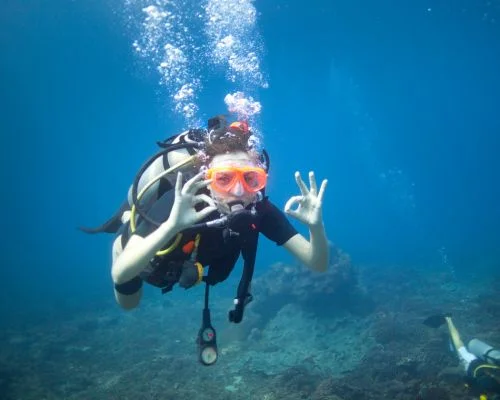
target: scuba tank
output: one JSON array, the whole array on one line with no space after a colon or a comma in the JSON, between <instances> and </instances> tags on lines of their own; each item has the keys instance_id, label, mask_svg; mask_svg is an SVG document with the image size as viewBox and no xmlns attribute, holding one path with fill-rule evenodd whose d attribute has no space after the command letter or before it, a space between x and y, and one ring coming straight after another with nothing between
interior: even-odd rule
<instances>
[{"instance_id":1,"label":"scuba tank","mask_svg":"<svg viewBox=\"0 0 500 400\"><path fill-rule=\"evenodd\" d=\"M158 202L164 194L169 194L172 198L176 180L176 172L182 169L184 173L184 180L191 178L197 171L191 167L190 162L198 152L202 143L207 136L209 132L223 131L227 124L224 116L217 116L208 120L207 129L190 129L175 135L157 143L161 150L148 159L138 171L124 201L119 208L107 221L96 227L80 226L80 230L88 234L107 233L118 233L130 221L131 211L135 208L133 214L137 213L146 224L145 231L151 231L167 218L168 214L160 215L152 210ZM150 217L150 212L155 213L155 218Z\"/></svg>"},{"instance_id":2,"label":"scuba tank","mask_svg":"<svg viewBox=\"0 0 500 400\"><path fill-rule=\"evenodd\" d=\"M484 342L478 339L471 339L468 344L468 351L475 355L477 357L488 362L490 364L500 366L500 350L496 349Z\"/></svg>"}]
</instances>

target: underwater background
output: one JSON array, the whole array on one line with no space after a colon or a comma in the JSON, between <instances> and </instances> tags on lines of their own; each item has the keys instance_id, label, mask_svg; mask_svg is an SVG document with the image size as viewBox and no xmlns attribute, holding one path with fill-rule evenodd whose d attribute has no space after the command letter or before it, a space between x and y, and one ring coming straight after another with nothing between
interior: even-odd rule
<instances>
[{"instance_id":1,"label":"underwater background","mask_svg":"<svg viewBox=\"0 0 500 400\"><path fill-rule=\"evenodd\" d=\"M444 335L421 328L421 321L431 311L451 311L467 336L479 335L500 346L498 284L500 260L500 72L500 2L496 0L362 1L190 1L4 0L0 6L0 113L3 228L0 277L3 283L0 293L0 399L121 399L230 398L395 399L467 398L456 375L439 373L457 364ZM203 295L201 287L185 292L178 289L166 297L148 287L143 306L129 314L114 304L110 274L112 236L86 236L76 227L101 224L119 207L139 167L157 149L156 142L194 125L202 127L210 116L229 112L225 96L239 92L262 107L252 121L272 159L267 195L280 207L298 191L293 175L296 170L329 179L323 209L326 231L332 243L332 265L326 279L306 271L279 248L260 239L255 285L256 299L242 325L230 326L226 319L240 274L237 267L228 281L214 288L212 313L220 335L221 357L215 366L207 369L197 364L195 337L200 324ZM186 49L187 61L174 52L164 60L161 50L166 43ZM241 40L233 55L220 43L225 34ZM187 97L175 96L186 82L191 90ZM437 398L427 388L440 388ZM293 222L303 234L308 230Z\"/></svg>"}]
</instances>

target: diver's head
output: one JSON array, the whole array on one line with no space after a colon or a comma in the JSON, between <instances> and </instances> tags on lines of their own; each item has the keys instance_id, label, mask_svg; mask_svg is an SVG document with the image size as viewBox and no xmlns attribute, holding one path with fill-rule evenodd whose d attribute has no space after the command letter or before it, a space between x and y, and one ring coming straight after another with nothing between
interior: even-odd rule
<instances>
[{"instance_id":1,"label":"diver's head","mask_svg":"<svg viewBox=\"0 0 500 400\"><path fill-rule=\"evenodd\" d=\"M211 196L216 202L220 211L224 213L228 213L232 211L233 207L240 208L245 207L259 199L261 195L260 193L267 183L267 173L248 152L240 151L235 151L223 154L215 155L209 165L207 171L207 178L212 180L209 186Z\"/></svg>"},{"instance_id":2,"label":"diver's head","mask_svg":"<svg viewBox=\"0 0 500 400\"><path fill-rule=\"evenodd\" d=\"M267 173L260 160L260 154L256 151L254 139L246 121L237 121L228 125L224 125L210 131L204 144L203 149L204 165L207 171L207 178L213 180L209 187L211 195L218 205L220 211L224 213L230 213L233 207L238 208L245 207L254 202L261 196L260 191L265 187L267 180Z\"/></svg>"}]
</instances>

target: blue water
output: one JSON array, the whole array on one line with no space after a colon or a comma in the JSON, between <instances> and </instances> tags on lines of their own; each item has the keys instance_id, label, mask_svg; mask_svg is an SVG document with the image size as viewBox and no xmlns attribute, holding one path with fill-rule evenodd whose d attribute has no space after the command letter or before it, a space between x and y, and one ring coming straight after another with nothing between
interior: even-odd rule
<instances>
[{"instance_id":1,"label":"blue water","mask_svg":"<svg viewBox=\"0 0 500 400\"><path fill-rule=\"evenodd\" d=\"M251 92L264 106L259 122L272 162L269 195L281 207L297 190L292 173L314 170L318 179L329 178L324 207L325 224L329 238L349 253L355 263L383 267L390 264L430 268L443 262L443 251L460 276L471 270L493 273L499 264L500 214L499 108L500 100L500 3L496 1L343 1L279 1L255 3L258 13L257 26L265 49L262 65L270 86ZM155 149L155 142L186 128L182 118L175 114L154 70L148 70L131 49L136 32L126 25L120 2L86 1L17 2L3 0L0 12L0 109L2 201L3 219L1 278L7 285L0 297L4 312L17 303L20 311L34 303L71 301L80 305L110 298L110 237L89 237L77 231L75 226L99 224L120 204L137 169ZM204 71L206 82L198 102L202 118L226 111L223 96L239 87L224 78L223 71ZM258 267L263 272L271 262L287 258L284 251L262 241Z\"/></svg>"}]
</instances>

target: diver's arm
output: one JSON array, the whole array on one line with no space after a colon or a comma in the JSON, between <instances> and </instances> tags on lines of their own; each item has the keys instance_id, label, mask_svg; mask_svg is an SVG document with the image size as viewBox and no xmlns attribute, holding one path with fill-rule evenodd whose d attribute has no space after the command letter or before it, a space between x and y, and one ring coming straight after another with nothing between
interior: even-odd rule
<instances>
[{"instance_id":1,"label":"diver's arm","mask_svg":"<svg viewBox=\"0 0 500 400\"><path fill-rule=\"evenodd\" d=\"M137 292L130 295L126 295L118 292L116 289L114 290L115 298L116 302L124 309L127 310L131 310L137 307L139 304L142 297L142 293L143 291L142 286Z\"/></svg>"},{"instance_id":2,"label":"diver's arm","mask_svg":"<svg viewBox=\"0 0 500 400\"><path fill-rule=\"evenodd\" d=\"M142 282L140 281L131 285L129 284L125 294L122 287L120 287L115 284L114 291L115 299L117 302L123 309L130 310L138 306L142 297ZM116 260L123 251L122 242L122 235L119 235L115 240L113 244L112 252L113 264L114 264Z\"/></svg>"},{"instance_id":3,"label":"diver's arm","mask_svg":"<svg viewBox=\"0 0 500 400\"><path fill-rule=\"evenodd\" d=\"M153 232L144 238L137 235L132 235L124 249L115 259L112 266L112 279L115 284L122 284L138 276L148 265L150 261L161 248L172 239L179 231L173 226L169 218L166 222L162 224Z\"/></svg>"},{"instance_id":4,"label":"diver's arm","mask_svg":"<svg viewBox=\"0 0 500 400\"><path fill-rule=\"evenodd\" d=\"M118 304L125 310L131 310L138 306L141 300L142 296L142 283L141 278L137 277L138 281L133 279L124 285L120 285L115 283L114 287L115 299ZM113 264L123 251L122 242L122 235L119 235L113 243ZM124 286L127 288L124 291Z\"/></svg>"},{"instance_id":5,"label":"diver's arm","mask_svg":"<svg viewBox=\"0 0 500 400\"><path fill-rule=\"evenodd\" d=\"M319 272L323 272L327 270L329 257L329 247L325 232L322 216L322 202L327 183L324 179L318 192L316 182L313 171L309 173L310 183L310 189L307 188L301 178L299 172L295 172L295 178L301 192L301 196L294 196L289 199L285 206L285 212L309 226L310 237L309 241L299 234L293 235L283 246L303 263L311 269ZM293 210L292 207L295 203L299 203L297 209Z\"/></svg>"},{"instance_id":6,"label":"diver's arm","mask_svg":"<svg viewBox=\"0 0 500 400\"><path fill-rule=\"evenodd\" d=\"M323 227L310 227L310 240L308 241L300 234L296 234L286 242L283 246L285 248L300 261L311 269L317 272L324 272L327 270L329 257L329 247Z\"/></svg>"},{"instance_id":7,"label":"diver's arm","mask_svg":"<svg viewBox=\"0 0 500 400\"><path fill-rule=\"evenodd\" d=\"M175 189L175 198L169 218L154 231L150 234L143 238L137 235L132 235L121 253L113 260L112 271L112 277L115 284L122 284L134 278L147 267L148 263L163 246L174 238L176 234L198 222L216 209L215 205L212 200L206 194L196 194L197 191L207 186L210 182L209 180L199 180L204 176L204 172L199 174L189 180L182 187L182 173L179 172L177 178ZM209 205L200 211L195 211L195 206L203 202Z\"/></svg>"}]
</instances>

